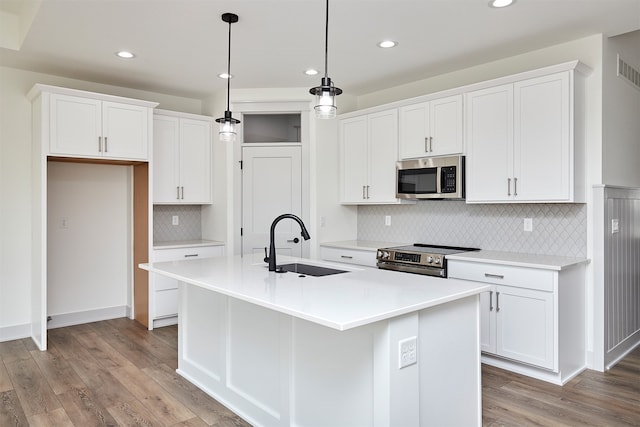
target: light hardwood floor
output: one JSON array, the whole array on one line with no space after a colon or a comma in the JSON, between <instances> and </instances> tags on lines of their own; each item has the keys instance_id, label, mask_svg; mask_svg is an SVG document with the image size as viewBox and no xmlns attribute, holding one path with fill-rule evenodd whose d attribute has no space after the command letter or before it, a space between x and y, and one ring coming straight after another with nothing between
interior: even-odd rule
<instances>
[{"instance_id":1,"label":"light hardwood floor","mask_svg":"<svg viewBox=\"0 0 640 427\"><path fill-rule=\"evenodd\" d=\"M150 332L136 322L127 318L49 330L49 351L40 353L29 338L0 344L0 426L100 426L104 425L141 426L248 426L248 424L175 373L177 365L177 327L165 327ZM487 366L483 366L483 426L519 426L532 425L555 426L640 426L640 347L608 373L587 371L562 388Z\"/></svg>"}]
</instances>

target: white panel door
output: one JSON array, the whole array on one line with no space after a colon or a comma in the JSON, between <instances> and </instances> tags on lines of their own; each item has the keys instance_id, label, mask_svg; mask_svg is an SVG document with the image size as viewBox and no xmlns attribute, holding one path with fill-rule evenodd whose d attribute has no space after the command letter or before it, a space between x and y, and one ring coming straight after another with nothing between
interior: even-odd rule
<instances>
[{"instance_id":1,"label":"white panel door","mask_svg":"<svg viewBox=\"0 0 640 427\"><path fill-rule=\"evenodd\" d=\"M104 101L102 106L103 124L102 132L104 137L103 154L106 157L148 160L148 135L147 122L149 110L147 107L125 104Z\"/></svg>"},{"instance_id":2,"label":"white panel door","mask_svg":"<svg viewBox=\"0 0 640 427\"><path fill-rule=\"evenodd\" d=\"M290 213L301 217L301 146L272 146L246 147L242 148L243 174L242 184L243 198L243 221L242 251L243 255L254 255L257 262L264 258L264 248L269 246L269 235L271 224L276 217L285 213ZM277 224L275 231L276 254L301 257L302 253L302 241L299 224L290 219L284 219Z\"/></svg>"},{"instance_id":3,"label":"white panel door","mask_svg":"<svg viewBox=\"0 0 640 427\"><path fill-rule=\"evenodd\" d=\"M369 139L368 156L368 180L366 192L367 202L371 203L378 202L396 203L396 162L398 158L398 114L397 109L394 109L368 115L368 135Z\"/></svg>"},{"instance_id":4,"label":"white panel door","mask_svg":"<svg viewBox=\"0 0 640 427\"><path fill-rule=\"evenodd\" d=\"M410 105L399 108L399 155L400 159L404 159L424 157L429 155L429 146L428 142L429 130L429 103L421 103Z\"/></svg>"},{"instance_id":5,"label":"white panel door","mask_svg":"<svg viewBox=\"0 0 640 427\"><path fill-rule=\"evenodd\" d=\"M52 94L50 100L51 111L49 151L54 154L62 154L86 156L101 156L101 143L100 138L102 134L101 113L101 100L58 94Z\"/></svg>"},{"instance_id":6,"label":"white panel door","mask_svg":"<svg viewBox=\"0 0 640 427\"><path fill-rule=\"evenodd\" d=\"M176 117L154 115L153 142L153 203L178 203L180 195L179 188L179 119Z\"/></svg>"},{"instance_id":7,"label":"white panel door","mask_svg":"<svg viewBox=\"0 0 640 427\"><path fill-rule=\"evenodd\" d=\"M463 151L463 124L462 95L453 96L434 100L430 102L430 116L429 120L430 128L430 134L429 155L435 156L462 153Z\"/></svg>"},{"instance_id":8,"label":"white panel door","mask_svg":"<svg viewBox=\"0 0 640 427\"><path fill-rule=\"evenodd\" d=\"M517 178L517 201L533 201L546 200L551 201L568 200L570 196L572 170L570 158L570 111L569 74L566 72L515 83L514 92L514 178Z\"/></svg>"},{"instance_id":9,"label":"white panel door","mask_svg":"<svg viewBox=\"0 0 640 427\"><path fill-rule=\"evenodd\" d=\"M340 168L341 178L340 201L346 203L357 203L365 201L366 193L368 163L367 152L368 143L367 126L367 116L362 116L349 119L341 120L339 124L340 136Z\"/></svg>"},{"instance_id":10,"label":"white panel door","mask_svg":"<svg viewBox=\"0 0 640 427\"><path fill-rule=\"evenodd\" d=\"M180 152L181 198L181 202L186 203L211 203L211 123L207 121L182 118L180 122Z\"/></svg>"},{"instance_id":11,"label":"white panel door","mask_svg":"<svg viewBox=\"0 0 640 427\"><path fill-rule=\"evenodd\" d=\"M468 93L465 101L467 114L466 119L467 160L466 195L467 202L492 202L509 200L513 198L512 182L513 156L513 85L509 84L490 88Z\"/></svg>"},{"instance_id":12,"label":"white panel door","mask_svg":"<svg viewBox=\"0 0 640 427\"><path fill-rule=\"evenodd\" d=\"M481 351L496 354L496 323L495 288L492 291L480 293L480 343Z\"/></svg>"}]
</instances>

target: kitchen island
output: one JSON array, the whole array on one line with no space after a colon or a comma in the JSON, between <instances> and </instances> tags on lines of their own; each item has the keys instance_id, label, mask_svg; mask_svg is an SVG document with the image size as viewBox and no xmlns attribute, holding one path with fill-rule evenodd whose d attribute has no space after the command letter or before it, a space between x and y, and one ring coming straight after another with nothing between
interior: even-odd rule
<instances>
[{"instance_id":1,"label":"kitchen island","mask_svg":"<svg viewBox=\"0 0 640 427\"><path fill-rule=\"evenodd\" d=\"M274 426L372 426L481 425L481 408L479 326L479 294L490 288L484 284L299 259L306 264L336 268L346 272L320 277L292 273L269 272L265 263L256 263L249 257L228 257L142 264L140 268L180 280L178 373L255 425ZM279 257L279 264L298 261L291 258Z\"/></svg>"}]
</instances>

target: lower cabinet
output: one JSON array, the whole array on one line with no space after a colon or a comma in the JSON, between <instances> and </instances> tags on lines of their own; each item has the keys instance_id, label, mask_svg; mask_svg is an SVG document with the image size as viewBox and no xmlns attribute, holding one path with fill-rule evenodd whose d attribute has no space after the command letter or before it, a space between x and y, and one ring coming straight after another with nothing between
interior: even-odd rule
<instances>
[{"instance_id":1,"label":"lower cabinet","mask_svg":"<svg viewBox=\"0 0 640 427\"><path fill-rule=\"evenodd\" d=\"M348 249L332 247L326 247L320 246L320 256L322 260L372 267L376 267L377 260L376 259L376 252L371 250L366 250Z\"/></svg>"},{"instance_id":2,"label":"lower cabinet","mask_svg":"<svg viewBox=\"0 0 640 427\"><path fill-rule=\"evenodd\" d=\"M164 276L150 273L149 282L149 329L151 330L155 327L159 327L177 324L178 302L178 281ZM193 258L207 258L220 256L224 255L224 246L220 245L214 246L201 246L160 249L155 248L152 252L152 262L174 261Z\"/></svg>"},{"instance_id":3,"label":"lower cabinet","mask_svg":"<svg viewBox=\"0 0 640 427\"><path fill-rule=\"evenodd\" d=\"M483 353L483 362L558 384L563 384L584 369L586 365L585 326L585 282L584 267L580 265L558 270L512 266L492 263L448 260L448 277L494 284L493 289L481 295L480 307L481 349Z\"/></svg>"}]
</instances>

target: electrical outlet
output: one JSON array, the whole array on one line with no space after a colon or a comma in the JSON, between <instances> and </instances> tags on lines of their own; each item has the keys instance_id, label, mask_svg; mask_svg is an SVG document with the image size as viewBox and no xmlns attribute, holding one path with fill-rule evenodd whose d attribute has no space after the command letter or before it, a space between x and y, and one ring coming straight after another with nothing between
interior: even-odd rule
<instances>
[{"instance_id":1,"label":"electrical outlet","mask_svg":"<svg viewBox=\"0 0 640 427\"><path fill-rule=\"evenodd\" d=\"M532 230L532 218L524 218L524 231L527 232L531 232Z\"/></svg>"},{"instance_id":2,"label":"electrical outlet","mask_svg":"<svg viewBox=\"0 0 640 427\"><path fill-rule=\"evenodd\" d=\"M385 226L391 226L391 217L390 215L386 215L385 218Z\"/></svg>"},{"instance_id":3,"label":"electrical outlet","mask_svg":"<svg viewBox=\"0 0 640 427\"><path fill-rule=\"evenodd\" d=\"M60 223L60 228L65 229L69 228L69 222L68 218L64 217L62 217Z\"/></svg>"},{"instance_id":4,"label":"electrical outlet","mask_svg":"<svg viewBox=\"0 0 640 427\"><path fill-rule=\"evenodd\" d=\"M409 338L399 341L399 370L406 367L417 363L417 337L414 336Z\"/></svg>"},{"instance_id":5,"label":"electrical outlet","mask_svg":"<svg viewBox=\"0 0 640 427\"><path fill-rule=\"evenodd\" d=\"M173 215L172 218L172 225L179 225L179 216L177 215Z\"/></svg>"},{"instance_id":6,"label":"electrical outlet","mask_svg":"<svg viewBox=\"0 0 640 427\"><path fill-rule=\"evenodd\" d=\"M611 233L614 234L619 232L619 220L617 219L612 219L611 222Z\"/></svg>"}]
</instances>

